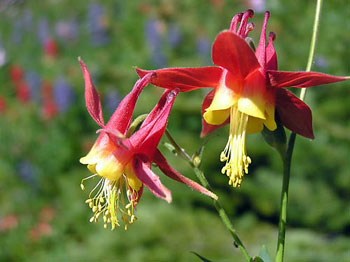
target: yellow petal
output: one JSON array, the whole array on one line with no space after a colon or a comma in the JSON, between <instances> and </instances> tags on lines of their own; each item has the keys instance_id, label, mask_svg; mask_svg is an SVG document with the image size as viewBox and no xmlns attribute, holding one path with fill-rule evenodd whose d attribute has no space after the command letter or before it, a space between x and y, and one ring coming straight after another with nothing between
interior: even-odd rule
<instances>
[{"instance_id":1,"label":"yellow petal","mask_svg":"<svg viewBox=\"0 0 350 262\"><path fill-rule=\"evenodd\" d=\"M266 120L264 121L264 125L271 131L275 130L277 127L275 120L275 106L270 104L266 104L266 110L265 108L266 116Z\"/></svg>"},{"instance_id":2,"label":"yellow petal","mask_svg":"<svg viewBox=\"0 0 350 262\"><path fill-rule=\"evenodd\" d=\"M226 82L226 75L230 73L225 71L221 79L219 86L216 87L214 96L212 102L208 108L207 107L206 111L221 110L229 108L237 101L237 95L235 91L233 90L238 90L240 86L234 86L239 84L238 83L238 82L231 81L230 87L227 86L225 82Z\"/></svg>"},{"instance_id":3,"label":"yellow petal","mask_svg":"<svg viewBox=\"0 0 350 262\"><path fill-rule=\"evenodd\" d=\"M97 173L96 168L96 164L88 164L87 166L91 173L96 174Z\"/></svg>"},{"instance_id":4,"label":"yellow petal","mask_svg":"<svg viewBox=\"0 0 350 262\"><path fill-rule=\"evenodd\" d=\"M124 169L124 165L118 161L117 160L112 153L100 159L96 165L95 170L96 168L96 173L101 176L110 180L110 181L114 181L118 180L123 173Z\"/></svg>"},{"instance_id":5,"label":"yellow petal","mask_svg":"<svg viewBox=\"0 0 350 262\"><path fill-rule=\"evenodd\" d=\"M263 128L263 124L264 120L257 118L253 117L249 117L247 127L247 133L256 133L261 132Z\"/></svg>"},{"instance_id":6,"label":"yellow petal","mask_svg":"<svg viewBox=\"0 0 350 262\"><path fill-rule=\"evenodd\" d=\"M238 101L238 110L250 116L257 117L255 118L265 119L265 103L266 103L265 99L266 86L265 79L260 71L257 70L253 73L252 73L245 79L241 97Z\"/></svg>"},{"instance_id":7,"label":"yellow petal","mask_svg":"<svg viewBox=\"0 0 350 262\"><path fill-rule=\"evenodd\" d=\"M223 123L229 118L230 114L230 108L222 110L220 110L208 111L203 114L203 117L205 121L209 124L214 125L219 125Z\"/></svg>"},{"instance_id":8,"label":"yellow petal","mask_svg":"<svg viewBox=\"0 0 350 262\"><path fill-rule=\"evenodd\" d=\"M137 191L141 188L142 184L142 182L138 179L133 171L132 166L131 160L126 166L124 170L124 172L127 178L129 186L133 189Z\"/></svg>"}]
</instances>

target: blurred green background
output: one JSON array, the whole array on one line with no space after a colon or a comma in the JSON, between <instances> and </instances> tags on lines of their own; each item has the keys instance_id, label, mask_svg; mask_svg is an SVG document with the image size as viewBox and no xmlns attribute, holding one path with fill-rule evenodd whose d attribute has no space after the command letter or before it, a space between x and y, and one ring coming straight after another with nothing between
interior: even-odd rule
<instances>
[{"instance_id":1,"label":"blurred green background","mask_svg":"<svg viewBox=\"0 0 350 262\"><path fill-rule=\"evenodd\" d=\"M257 12L252 20L256 29L249 35L257 41L262 23L264 10L272 11L267 30L277 33L275 44L280 70L304 70L307 60L316 1L240 0L119 1L115 0L94 1L78 0L19 1L3 0L0 4L0 241L0 261L156 261L200 261L191 251L196 252L214 261L243 261L242 257L217 215L209 199L160 175L164 184L172 190L174 200L170 205L155 197L146 189L137 210L138 221L126 231L122 228L111 231L103 229L103 223L90 224L91 211L84 203L88 192L80 189L80 180L89 175L89 171L78 161L90 148L96 137L95 131L98 127L85 110L83 91L83 79L77 59L80 55L92 74L94 82L101 94L105 118L109 117L122 98L132 87L137 78L133 66L149 69L162 67L211 65L210 53L211 45L217 33L229 26L232 16L251 7ZM293 160L288 220L286 261L350 261L350 164L350 83L345 82L309 89L306 100L313 112L315 141L297 137ZM257 255L262 244L266 244L270 254L274 254L276 245L282 166L278 154L265 143L260 133L247 137L247 150L253 162L240 190L227 186L227 178L220 173L222 165L218 158L227 141L227 129L223 128L216 133L207 145L203 155L202 168L231 217L234 225L251 255ZM324 2L313 70L338 75L350 75L349 0L337 0ZM200 107L206 91L200 90L180 95L174 105L168 126L176 140L192 155L204 142L198 137L201 128ZM163 91L150 85L142 94L136 107L135 116L150 111ZM163 139L160 147L174 167L185 175L196 180L193 172L185 162L166 150Z\"/></svg>"}]
</instances>

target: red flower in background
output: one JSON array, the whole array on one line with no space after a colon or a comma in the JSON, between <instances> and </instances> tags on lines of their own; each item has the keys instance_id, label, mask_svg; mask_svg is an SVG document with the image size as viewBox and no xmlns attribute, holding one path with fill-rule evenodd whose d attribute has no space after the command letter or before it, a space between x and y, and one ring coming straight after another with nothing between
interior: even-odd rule
<instances>
[{"instance_id":1,"label":"red flower in background","mask_svg":"<svg viewBox=\"0 0 350 262\"><path fill-rule=\"evenodd\" d=\"M48 38L44 43L44 52L47 57L51 58L55 58L58 54L58 46L55 40L51 38Z\"/></svg>"},{"instance_id":2,"label":"red flower in background","mask_svg":"<svg viewBox=\"0 0 350 262\"><path fill-rule=\"evenodd\" d=\"M217 36L212 48L212 60L217 67L185 68L168 68L151 71L136 69L140 77L150 73L157 74L151 80L151 84L168 89L178 89L184 92L206 87L215 87L205 98L202 107L203 122L201 136L205 135L226 124L230 123L230 133L227 145L219 159L226 163L221 172L229 177L229 184L239 187L251 161L246 153L245 142L246 134L260 132L264 126L270 130L276 129L275 114L277 114L281 123L289 129L298 134L313 139L312 120L311 111L306 104L283 87L294 87L301 88L347 80L347 77L337 77L315 72L291 72L277 71L277 61L276 54L273 44L274 34L270 32L268 43L266 43L266 26L270 13L266 12L263 26L259 43L255 52L245 40L249 32L253 29L254 25L248 22L249 17L253 17L253 11L249 10L242 14L238 14L233 17L229 30L223 31Z\"/></svg>"},{"instance_id":3,"label":"red flower in background","mask_svg":"<svg viewBox=\"0 0 350 262\"><path fill-rule=\"evenodd\" d=\"M10 73L9 71L11 81L15 89L15 93L16 97L19 101L20 102L24 104L28 102L30 102L29 101L31 97L30 90L27 83L26 83L24 79L24 75L22 67L19 65L12 65L10 68Z\"/></svg>"},{"instance_id":4,"label":"red flower in background","mask_svg":"<svg viewBox=\"0 0 350 262\"><path fill-rule=\"evenodd\" d=\"M98 94L93 85L88 71L84 63L80 61L85 81L85 98L87 109L94 120L102 129L98 131L100 134L89 153L80 159L81 164L86 164L93 175L85 179L97 176L101 178L94 190L90 193L89 198L86 202L91 207L94 214L90 221L97 221L102 214L106 227L110 222L112 229L120 225L120 218L125 224L125 229L136 220L134 210L141 196L144 184L156 196L171 202L171 193L161 182L159 178L151 169L151 162L156 163L163 173L173 179L187 185L200 192L215 198L215 195L190 179L186 178L170 167L165 158L157 148L159 142L165 130L169 114L178 92L177 90L166 90L157 104L144 121L138 130L128 138L127 135L134 109L138 96L154 75L153 73L147 74L137 81L133 89L121 102L105 126ZM92 196L95 190L98 191Z\"/></svg>"},{"instance_id":5,"label":"red flower in background","mask_svg":"<svg viewBox=\"0 0 350 262\"><path fill-rule=\"evenodd\" d=\"M53 92L51 83L47 82L48 81L43 81L42 86L41 93L43 102L42 109L43 118L48 120L54 118L57 114L58 112L57 107L54 101Z\"/></svg>"},{"instance_id":6,"label":"red flower in background","mask_svg":"<svg viewBox=\"0 0 350 262\"><path fill-rule=\"evenodd\" d=\"M4 113L6 109L7 105L6 101L4 97L0 95L0 114Z\"/></svg>"}]
</instances>

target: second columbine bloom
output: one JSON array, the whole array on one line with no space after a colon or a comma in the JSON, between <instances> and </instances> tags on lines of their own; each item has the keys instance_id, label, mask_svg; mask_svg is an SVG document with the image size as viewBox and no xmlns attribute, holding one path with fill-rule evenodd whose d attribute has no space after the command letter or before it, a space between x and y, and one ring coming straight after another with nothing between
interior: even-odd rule
<instances>
[{"instance_id":1,"label":"second columbine bloom","mask_svg":"<svg viewBox=\"0 0 350 262\"><path fill-rule=\"evenodd\" d=\"M125 229L137 219L134 212L141 196L144 184L156 196L171 203L171 193L161 182L159 178L151 169L152 161L169 177L213 198L217 198L215 194L207 190L195 182L181 175L169 165L164 157L157 148L159 142L165 130L169 114L178 92L177 90L166 90L155 107L148 115L138 130L132 134L128 134L135 105L138 97L143 89L150 81L154 77L153 73L147 74L141 79L137 81L133 89L121 102L106 125L103 120L101 105L98 94L93 85L88 71L84 63L80 61L85 81L85 98L87 109L94 120L101 127L99 136L89 153L80 159L81 164L86 164L92 175L82 180L81 187L85 189L83 182L87 179L98 177L99 181L86 201L94 213L90 221L95 222L102 216L106 227L110 224L112 229L120 225L121 220L125 225Z\"/></svg>"}]
</instances>

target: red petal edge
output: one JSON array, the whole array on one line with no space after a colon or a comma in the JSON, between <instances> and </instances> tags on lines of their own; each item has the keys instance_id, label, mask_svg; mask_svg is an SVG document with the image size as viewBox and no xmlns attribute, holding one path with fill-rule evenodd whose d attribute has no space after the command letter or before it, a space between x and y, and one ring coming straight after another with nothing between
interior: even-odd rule
<instances>
[{"instance_id":1,"label":"red petal edge","mask_svg":"<svg viewBox=\"0 0 350 262\"><path fill-rule=\"evenodd\" d=\"M287 90L283 89L277 89L276 94L276 109L278 113L281 123L286 127L292 131L302 136L313 139L314 137L312 125L312 113L309 107L302 101L293 94Z\"/></svg>"}]
</instances>

